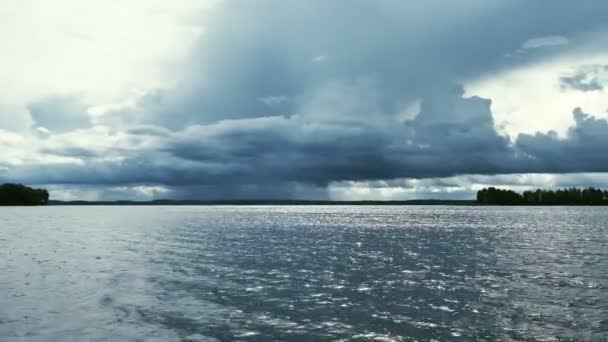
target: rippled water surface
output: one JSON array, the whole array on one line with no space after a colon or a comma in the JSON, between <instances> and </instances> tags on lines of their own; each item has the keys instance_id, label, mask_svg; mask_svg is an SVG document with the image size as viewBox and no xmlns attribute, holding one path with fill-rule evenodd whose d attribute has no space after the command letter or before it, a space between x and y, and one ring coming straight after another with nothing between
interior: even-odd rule
<instances>
[{"instance_id":1,"label":"rippled water surface","mask_svg":"<svg viewBox=\"0 0 608 342\"><path fill-rule=\"evenodd\" d=\"M314 206L226 207L78 207L0 208L0 341L335 341L460 341L608 341L608 208L567 207L519 208L480 207Z\"/></svg>"}]
</instances>

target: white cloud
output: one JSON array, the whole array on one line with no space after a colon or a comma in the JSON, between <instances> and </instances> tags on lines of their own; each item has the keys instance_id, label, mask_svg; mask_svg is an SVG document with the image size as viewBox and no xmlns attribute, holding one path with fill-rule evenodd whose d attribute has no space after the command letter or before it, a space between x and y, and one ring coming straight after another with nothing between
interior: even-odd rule
<instances>
[{"instance_id":1,"label":"white cloud","mask_svg":"<svg viewBox=\"0 0 608 342\"><path fill-rule=\"evenodd\" d=\"M68 94L77 94L92 105L102 105L122 100L133 89L147 89L160 83L169 84L176 79L175 70L188 54L192 45L201 33L201 26L188 18L211 5L212 1L183 0L178 2L168 2L160 0L102 1L63 0L39 1L7 0L2 2L0 13L0 52L3 67L0 68L0 83L6 85L0 95L1 116L12 116L11 121L24 121L18 125L12 125L11 129L22 129L28 127L25 108L27 103L44 97ZM0 124L5 128L4 119L0 117Z\"/></svg>"},{"instance_id":2,"label":"white cloud","mask_svg":"<svg viewBox=\"0 0 608 342\"><path fill-rule=\"evenodd\" d=\"M548 36L532 38L528 40L523 43L521 48L525 50L530 49L534 49L538 48L554 46L565 45L569 43L568 39L562 36L555 35L553 36Z\"/></svg>"},{"instance_id":3,"label":"white cloud","mask_svg":"<svg viewBox=\"0 0 608 342\"><path fill-rule=\"evenodd\" d=\"M569 127L573 125L572 110L579 106L586 112L599 114L605 113L608 108L608 91L605 89L592 92L586 92L574 90L564 90L560 83L560 78L564 75L569 74L587 65L608 64L608 52L588 56L568 55L556 59L512 69L471 82L466 85L467 95L475 95L492 99L492 110L497 128L513 137L520 133L526 133L531 134L553 130L563 137Z\"/></svg>"}]
</instances>

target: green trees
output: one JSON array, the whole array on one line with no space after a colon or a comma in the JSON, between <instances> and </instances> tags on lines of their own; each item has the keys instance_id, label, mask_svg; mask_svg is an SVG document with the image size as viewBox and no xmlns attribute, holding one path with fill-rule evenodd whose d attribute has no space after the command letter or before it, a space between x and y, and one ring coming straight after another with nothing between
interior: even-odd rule
<instances>
[{"instance_id":1,"label":"green trees","mask_svg":"<svg viewBox=\"0 0 608 342\"><path fill-rule=\"evenodd\" d=\"M529 205L608 205L608 191L603 190L591 187L586 189L572 188L553 190L547 190L539 189L532 191L526 191L520 194L510 190L503 190L490 187L478 191L477 196L477 202L481 204L516 205L528 204Z\"/></svg>"},{"instance_id":2,"label":"green trees","mask_svg":"<svg viewBox=\"0 0 608 342\"><path fill-rule=\"evenodd\" d=\"M492 187L488 188L485 188L477 192L477 199L478 203L485 204L514 205L521 204L525 204L524 198L519 194L511 190L505 190Z\"/></svg>"},{"instance_id":3,"label":"green trees","mask_svg":"<svg viewBox=\"0 0 608 342\"><path fill-rule=\"evenodd\" d=\"M5 184L0 186L0 205L46 205L49 200L49 194L47 190L30 188L20 184Z\"/></svg>"}]
</instances>

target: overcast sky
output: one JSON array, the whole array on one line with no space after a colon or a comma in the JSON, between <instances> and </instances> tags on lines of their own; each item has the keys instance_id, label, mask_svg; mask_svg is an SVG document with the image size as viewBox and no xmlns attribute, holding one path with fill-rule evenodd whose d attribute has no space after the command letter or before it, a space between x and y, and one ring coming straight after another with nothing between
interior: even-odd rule
<instances>
[{"instance_id":1,"label":"overcast sky","mask_svg":"<svg viewBox=\"0 0 608 342\"><path fill-rule=\"evenodd\" d=\"M213 199L244 198L362 199L469 198L482 186L493 185L513 188L608 185L608 1L462 0L458 1L350 0L233 0L4 0L0 5L0 182L16 182L48 187L55 199L129 199L180 198Z\"/></svg>"}]
</instances>

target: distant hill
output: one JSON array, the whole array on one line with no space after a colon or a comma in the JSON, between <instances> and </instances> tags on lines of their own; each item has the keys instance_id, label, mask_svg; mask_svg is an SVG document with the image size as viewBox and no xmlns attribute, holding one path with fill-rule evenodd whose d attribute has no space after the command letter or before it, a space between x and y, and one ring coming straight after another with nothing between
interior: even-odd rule
<instances>
[{"instance_id":1,"label":"distant hill","mask_svg":"<svg viewBox=\"0 0 608 342\"><path fill-rule=\"evenodd\" d=\"M4 184L0 186L0 205L5 206L23 206L46 205L49 201L49 195L48 190L31 188L20 184Z\"/></svg>"}]
</instances>

